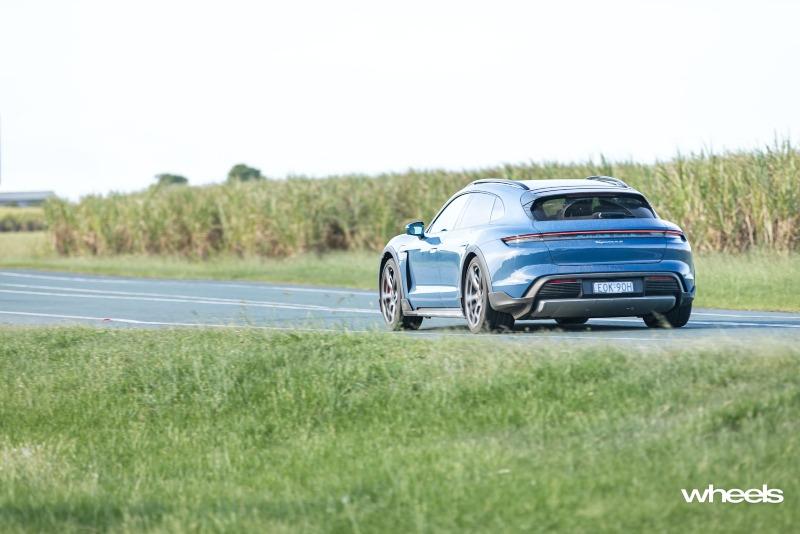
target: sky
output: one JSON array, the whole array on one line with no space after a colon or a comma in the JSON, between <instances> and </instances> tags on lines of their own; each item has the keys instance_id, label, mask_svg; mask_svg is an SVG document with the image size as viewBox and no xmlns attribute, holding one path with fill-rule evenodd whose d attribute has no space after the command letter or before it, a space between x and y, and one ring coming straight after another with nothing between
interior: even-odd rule
<instances>
[{"instance_id":1,"label":"sky","mask_svg":"<svg viewBox=\"0 0 800 534\"><path fill-rule=\"evenodd\" d=\"M138 190L152 184L157 173L179 173L195 184L223 181L231 166L243 161L271 177L400 171L410 168L476 168L508 163L551 160L570 161L605 157L649 161L692 151L757 148L780 138L800 139L800 1L503 1L235 1L128 1L0 0L0 122L2 130L0 191L52 190L73 200L84 194Z\"/></svg>"}]
</instances>

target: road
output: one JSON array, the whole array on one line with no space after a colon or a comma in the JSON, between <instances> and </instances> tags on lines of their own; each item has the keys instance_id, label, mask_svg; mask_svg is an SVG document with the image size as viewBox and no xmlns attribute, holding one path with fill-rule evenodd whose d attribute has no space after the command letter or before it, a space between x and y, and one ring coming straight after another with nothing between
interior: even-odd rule
<instances>
[{"instance_id":1,"label":"road","mask_svg":"<svg viewBox=\"0 0 800 534\"><path fill-rule=\"evenodd\" d=\"M326 288L253 282L162 280L55 273L26 270L1 270L0 275L0 325L47 325L82 324L127 327L178 327L290 329L322 331L385 331L375 292L336 288ZM800 314L702 309L695 309L689 324L684 328L672 330L649 330L638 318L593 319L583 327L558 328L553 321L518 321L514 335L497 336L504 339L527 340L550 338L593 341L657 343L676 340L726 337L735 340L754 338L767 339L800 339ZM406 334L417 336L471 336L463 321L447 319L426 319L419 331Z\"/></svg>"}]
</instances>

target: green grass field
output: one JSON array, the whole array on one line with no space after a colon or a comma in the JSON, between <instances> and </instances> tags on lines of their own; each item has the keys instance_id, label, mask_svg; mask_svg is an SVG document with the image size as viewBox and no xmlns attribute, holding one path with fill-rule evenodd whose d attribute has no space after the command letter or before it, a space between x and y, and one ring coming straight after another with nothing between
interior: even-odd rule
<instances>
[{"instance_id":1,"label":"green grass field","mask_svg":"<svg viewBox=\"0 0 800 534\"><path fill-rule=\"evenodd\" d=\"M772 252L737 254L708 253L696 255L696 263L698 294L696 306L752 310L800 311L800 253L780 254Z\"/></svg>"},{"instance_id":2,"label":"green grass field","mask_svg":"<svg viewBox=\"0 0 800 534\"><path fill-rule=\"evenodd\" d=\"M133 330L65 328L0 329L0 531L231 531L306 532L519 531L556 530L571 532L788 532L800 522L800 349L796 346L700 346L636 349L541 343L534 346L476 340L411 339L390 334L267 334L255 331ZM787 501L781 505L685 504L679 489L707 487L709 483L725 488L769 487L783 489Z\"/></svg>"},{"instance_id":3,"label":"green grass field","mask_svg":"<svg viewBox=\"0 0 800 534\"><path fill-rule=\"evenodd\" d=\"M22 267L101 274L166 278L252 280L375 289L377 277L376 270L377 254L370 252L333 252L321 255L305 254L289 258L265 258L220 256L206 261L192 261L182 257L134 256L69 257L57 256L49 250L45 233L0 234L0 267ZM800 279L800 253L753 252L748 254L705 253L696 255L699 290L696 306L739 309L789 311L800 311L800 291L792 291Z\"/></svg>"}]
</instances>

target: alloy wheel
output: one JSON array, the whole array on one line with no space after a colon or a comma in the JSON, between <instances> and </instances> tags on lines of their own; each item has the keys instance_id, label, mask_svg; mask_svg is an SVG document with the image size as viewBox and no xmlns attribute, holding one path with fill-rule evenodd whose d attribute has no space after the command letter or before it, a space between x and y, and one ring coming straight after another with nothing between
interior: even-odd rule
<instances>
[{"instance_id":1,"label":"alloy wheel","mask_svg":"<svg viewBox=\"0 0 800 534\"><path fill-rule=\"evenodd\" d=\"M381 285L381 291L380 298L381 310L384 318L387 323L392 324L395 320L398 303L398 293L397 280L392 265L387 264L384 270Z\"/></svg>"},{"instance_id":2,"label":"alloy wheel","mask_svg":"<svg viewBox=\"0 0 800 534\"><path fill-rule=\"evenodd\" d=\"M480 323L483 310L484 302L482 279L482 274L478 264L474 263L470 267L467 274L466 289L465 310L466 318L471 327Z\"/></svg>"}]
</instances>

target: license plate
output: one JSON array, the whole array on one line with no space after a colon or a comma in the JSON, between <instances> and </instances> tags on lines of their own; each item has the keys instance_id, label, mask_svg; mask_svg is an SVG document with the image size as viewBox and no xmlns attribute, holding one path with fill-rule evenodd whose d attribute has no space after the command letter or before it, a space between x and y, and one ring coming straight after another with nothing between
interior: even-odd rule
<instances>
[{"instance_id":1,"label":"license plate","mask_svg":"<svg viewBox=\"0 0 800 534\"><path fill-rule=\"evenodd\" d=\"M593 282L593 293L604 294L629 293L634 292L634 286L633 281L611 281L607 282Z\"/></svg>"}]
</instances>

